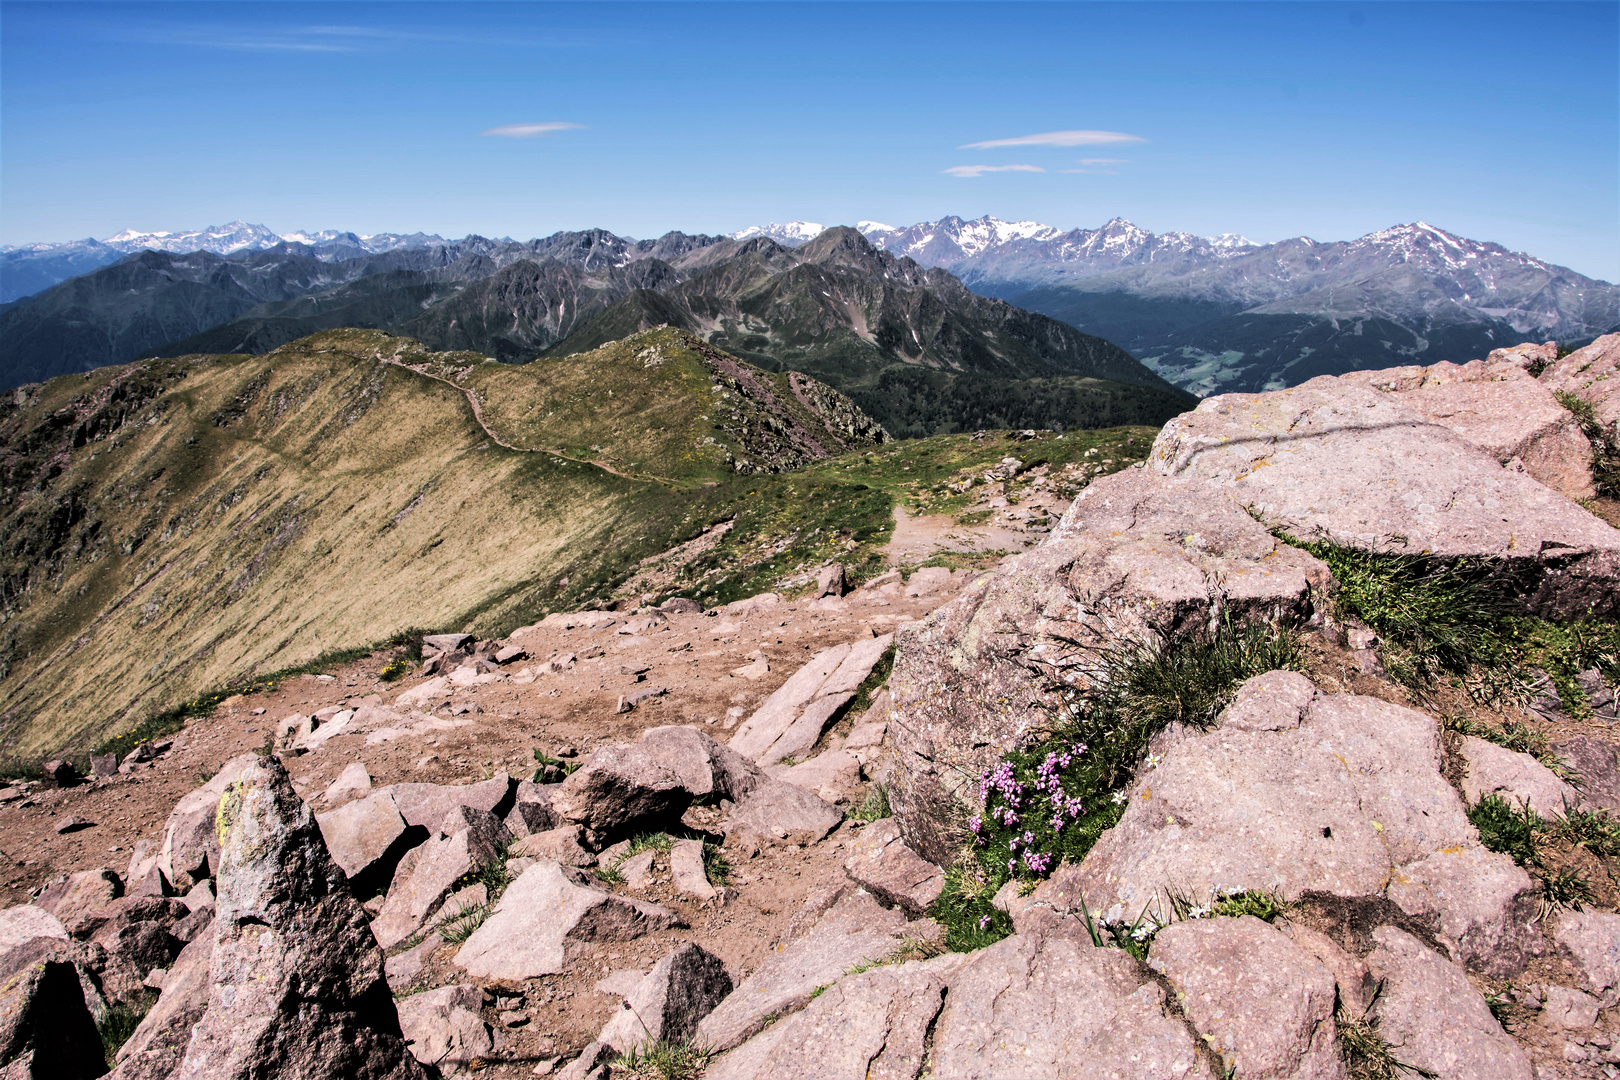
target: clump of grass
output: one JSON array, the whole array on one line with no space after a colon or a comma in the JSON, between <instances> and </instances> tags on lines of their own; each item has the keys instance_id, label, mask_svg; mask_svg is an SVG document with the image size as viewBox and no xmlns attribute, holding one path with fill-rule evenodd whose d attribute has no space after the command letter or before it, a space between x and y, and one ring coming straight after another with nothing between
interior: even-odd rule
<instances>
[{"instance_id":1,"label":"clump of grass","mask_svg":"<svg viewBox=\"0 0 1620 1080\"><path fill-rule=\"evenodd\" d=\"M1568 391L1556 391L1555 396L1561 405L1573 415L1592 448L1591 469L1598 494L1611 497L1620 497L1620 446L1615 437L1598 419L1591 404Z\"/></svg>"},{"instance_id":2,"label":"clump of grass","mask_svg":"<svg viewBox=\"0 0 1620 1080\"><path fill-rule=\"evenodd\" d=\"M1360 1015L1350 1012L1341 1001L1335 1009L1335 1023L1338 1035L1340 1054L1351 1080L1400 1080L1411 1075L1434 1077L1435 1073L1404 1062L1395 1056L1395 1048L1384 1039L1379 1029L1379 1020L1371 1011L1384 986L1380 981L1366 1011Z\"/></svg>"},{"instance_id":3,"label":"clump of grass","mask_svg":"<svg viewBox=\"0 0 1620 1080\"><path fill-rule=\"evenodd\" d=\"M617 1076L621 1072L636 1080L694 1080L701 1075L711 1054L709 1050L687 1042L659 1040L647 1042L618 1055L613 1059L612 1066Z\"/></svg>"},{"instance_id":4,"label":"clump of grass","mask_svg":"<svg viewBox=\"0 0 1620 1080\"><path fill-rule=\"evenodd\" d=\"M459 910L438 922L434 929L445 943L460 944L466 941L487 919L492 910L492 905L487 903Z\"/></svg>"},{"instance_id":5,"label":"clump of grass","mask_svg":"<svg viewBox=\"0 0 1620 1080\"><path fill-rule=\"evenodd\" d=\"M1607 857L1620 857L1620 822L1616 822L1606 810L1590 811L1566 807L1564 816L1554 822L1548 830L1550 837L1584 847L1597 855Z\"/></svg>"},{"instance_id":6,"label":"clump of grass","mask_svg":"<svg viewBox=\"0 0 1620 1080\"><path fill-rule=\"evenodd\" d=\"M1032 745L1010 753L980 777L981 813L970 820L972 866L950 876L933 915L946 925L952 943L980 940L1004 923L988 900L1008 880L1032 881L1047 876L1063 861L1079 862L1124 813L1128 788L1139 769L1157 766L1148 750L1154 736L1174 722L1200 727L1210 725L1245 679L1274 669L1298 669L1304 661L1297 634L1286 628L1255 625L1241 630L1224 623L1212 637L1162 641L1115 649L1100 656L1091 688L1082 692L1054 683L1061 702L1052 723ZM1125 932L1135 947L1145 943L1129 936L1142 928L1135 924Z\"/></svg>"},{"instance_id":7,"label":"clump of grass","mask_svg":"<svg viewBox=\"0 0 1620 1080\"><path fill-rule=\"evenodd\" d=\"M394 682L408 674L414 666L402 656L386 664L379 672L379 678L385 682Z\"/></svg>"},{"instance_id":8,"label":"clump of grass","mask_svg":"<svg viewBox=\"0 0 1620 1080\"><path fill-rule=\"evenodd\" d=\"M946 947L955 952L967 952L986 947L1010 935L1013 929L1010 916L993 905L991 900L999 886L992 888L977 864L977 860L970 851L967 856L946 870L944 890L929 911L930 915L946 929Z\"/></svg>"},{"instance_id":9,"label":"clump of grass","mask_svg":"<svg viewBox=\"0 0 1620 1080\"><path fill-rule=\"evenodd\" d=\"M1540 863L1540 851L1536 835L1540 822L1526 802L1516 809L1502 797L1493 794L1486 796L1468 810L1468 817L1478 831L1482 844L1490 850L1509 855L1519 866L1534 866Z\"/></svg>"},{"instance_id":10,"label":"clump of grass","mask_svg":"<svg viewBox=\"0 0 1620 1080\"><path fill-rule=\"evenodd\" d=\"M1284 906L1275 895L1257 890L1247 890L1225 894L1216 898L1211 905L1213 915L1226 917L1253 916L1267 922L1271 922L1284 913Z\"/></svg>"},{"instance_id":11,"label":"clump of grass","mask_svg":"<svg viewBox=\"0 0 1620 1080\"><path fill-rule=\"evenodd\" d=\"M1339 587L1335 602L1341 616L1363 622L1384 638L1383 662L1392 679L1423 696L1440 677L1454 678L1480 703L1525 702L1532 692L1535 669L1546 670L1569 714L1579 718L1590 710L1575 676L1596 666L1611 683L1620 677L1620 623L1612 619L1588 619L1556 622L1528 615L1520 599L1535 582L1492 562L1340 547L1326 542L1305 542L1279 532L1280 539L1310 552L1329 566Z\"/></svg>"},{"instance_id":12,"label":"clump of grass","mask_svg":"<svg viewBox=\"0 0 1620 1080\"><path fill-rule=\"evenodd\" d=\"M105 1062L109 1068L115 1066L117 1052L133 1034L155 1001L155 995L144 995L131 1002L123 1002L112 1004L97 1025L103 1048Z\"/></svg>"},{"instance_id":13,"label":"clump of grass","mask_svg":"<svg viewBox=\"0 0 1620 1080\"><path fill-rule=\"evenodd\" d=\"M869 787L861 803L849 812L849 817L855 820L870 822L889 817L892 813L886 785L880 782L874 782Z\"/></svg>"},{"instance_id":14,"label":"clump of grass","mask_svg":"<svg viewBox=\"0 0 1620 1080\"><path fill-rule=\"evenodd\" d=\"M703 847L703 862L706 879L712 886L723 886L729 883L734 871L729 860L716 842L705 840Z\"/></svg>"}]
</instances>

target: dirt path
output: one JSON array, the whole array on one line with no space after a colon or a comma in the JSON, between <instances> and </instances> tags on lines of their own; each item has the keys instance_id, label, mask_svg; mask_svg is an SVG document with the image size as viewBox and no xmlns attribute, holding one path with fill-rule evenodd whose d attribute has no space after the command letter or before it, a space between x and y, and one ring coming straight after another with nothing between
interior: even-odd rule
<instances>
[{"instance_id":1,"label":"dirt path","mask_svg":"<svg viewBox=\"0 0 1620 1080\"><path fill-rule=\"evenodd\" d=\"M475 420L493 442L506 449L517 452L546 454L560 460L578 464L590 465L610 474L632 481L648 483L659 481L656 477L626 473L598 460L575 458L547 448L520 446L508 442L499 436L483 418L480 403L472 390L461 386L449 379L403 362L396 357L385 358L384 362L446 385L462 393L466 398Z\"/></svg>"}]
</instances>

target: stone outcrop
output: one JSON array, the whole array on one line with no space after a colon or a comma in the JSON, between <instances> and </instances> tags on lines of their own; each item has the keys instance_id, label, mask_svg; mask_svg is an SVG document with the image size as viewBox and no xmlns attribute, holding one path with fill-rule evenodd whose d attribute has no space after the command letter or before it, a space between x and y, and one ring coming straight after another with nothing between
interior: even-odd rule
<instances>
[{"instance_id":1,"label":"stone outcrop","mask_svg":"<svg viewBox=\"0 0 1620 1080\"><path fill-rule=\"evenodd\" d=\"M1481 739L1466 735L1461 741L1460 753L1466 764L1467 770L1462 782L1463 794L1471 806L1488 795L1496 795L1516 807L1527 804L1542 818L1563 817L1567 809L1583 807L1582 794L1529 754L1513 751Z\"/></svg>"},{"instance_id":2,"label":"stone outcrop","mask_svg":"<svg viewBox=\"0 0 1620 1080\"><path fill-rule=\"evenodd\" d=\"M185 1057L175 1075L182 1080L227 1080L270 1075L345 1076L363 1080L414 1080L425 1075L406 1049L383 971L383 958L360 907L347 890L344 875L328 855L311 811L296 795L281 763L269 757L245 768L222 796L217 813L220 859L208 1007L192 1031Z\"/></svg>"},{"instance_id":3,"label":"stone outcrop","mask_svg":"<svg viewBox=\"0 0 1620 1080\"><path fill-rule=\"evenodd\" d=\"M114 1080L167 1080L175 1073L188 1048L192 1029L202 1018L208 1008L211 983L213 936L209 934L198 938L186 946L167 970L159 998L118 1052Z\"/></svg>"},{"instance_id":4,"label":"stone outcrop","mask_svg":"<svg viewBox=\"0 0 1620 1080\"><path fill-rule=\"evenodd\" d=\"M461 880L495 863L512 838L501 820L486 811L458 804L443 817L435 836L403 858L372 928L378 943L387 948L407 938L435 913Z\"/></svg>"},{"instance_id":5,"label":"stone outcrop","mask_svg":"<svg viewBox=\"0 0 1620 1080\"><path fill-rule=\"evenodd\" d=\"M1620 608L1620 533L1565 497L1523 473L1503 468L1492 456L1447 427L1433 424L1394 395L1331 377L1321 377L1283 391L1215 396L1169 422L1154 442L1147 469L1174 482L1197 506L1223 497L1253 513L1264 524L1306 539L1324 539L1345 546L1491 559L1520 577L1525 603L1548 615L1612 614Z\"/></svg>"},{"instance_id":6,"label":"stone outcrop","mask_svg":"<svg viewBox=\"0 0 1620 1080\"><path fill-rule=\"evenodd\" d=\"M27 964L0 982L0 1074L10 1080L87 1080L105 1074L99 1033L86 1005L74 965L58 960L41 960Z\"/></svg>"},{"instance_id":7,"label":"stone outcrop","mask_svg":"<svg viewBox=\"0 0 1620 1080\"><path fill-rule=\"evenodd\" d=\"M1162 924L1171 920L1170 889L1201 903L1230 890L1254 890L1292 899L1314 892L1349 898L1386 896L1409 914L1429 922L1457 956L1477 970L1502 977L1518 973L1538 946L1534 921L1539 893L1529 876L1506 856L1484 850L1457 794L1442 775L1438 724L1427 715L1370 697L1318 694L1300 674L1273 672L1249 680L1216 728L1170 742L1159 764L1136 778L1124 816L1079 864L1065 864L1031 894L1011 905L1016 924L1042 909L1078 914L1082 904L1103 921L1131 923L1145 913Z\"/></svg>"},{"instance_id":8,"label":"stone outcrop","mask_svg":"<svg viewBox=\"0 0 1620 1080\"><path fill-rule=\"evenodd\" d=\"M682 925L679 915L657 905L620 897L591 886L585 874L552 862L539 862L525 870L506 890L490 916L460 947L455 962L473 976L485 979L527 979L563 970L574 944L587 941L629 940L649 932Z\"/></svg>"},{"instance_id":9,"label":"stone outcrop","mask_svg":"<svg viewBox=\"0 0 1620 1080\"><path fill-rule=\"evenodd\" d=\"M480 1017L483 996L481 988L475 984L462 983L441 987L405 997L399 1003L400 1027L410 1046L410 1052L422 1064L435 1066L443 1070L468 1065L487 1056L493 1050L494 1042L489 1028Z\"/></svg>"},{"instance_id":10,"label":"stone outcrop","mask_svg":"<svg viewBox=\"0 0 1620 1080\"><path fill-rule=\"evenodd\" d=\"M907 935L936 941L940 933L938 926L927 919L909 923L900 912L884 909L867 893L854 889L845 893L822 915L809 932L775 952L697 1026L698 1041L719 1051L739 1044L765 1027L768 1017L794 1011L810 1001L818 988L837 981L855 964L880 961L904 942Z\"/></svg>"},{"instance_id":11,"label":"stone outcrop","mask_svg":"<svg viewBox=\"0 0 1620 1080\"><path fill-rule=\"evenodd\" d=\"M1572 394L1592 407L1595 419L1613 442L1620 445L1620 333L1611 333L1598 338L1590 344L1550 364L1539 377L1540 381L1551 390Z\"/></svg>"},{"instance_id":12,"label":"stone outcrop","mask_svg":"<svg viewBox=\"0 0 1620 1080\"><path fill-rule=\"evenodd\" d=\"M1043 546L1004 561L996 573L973 581L954 600L898 632L895 668L889 684L895 718L890 722L898 767L889 793L903 830L923 856L947 863L967 838L963 825L976 807L978 776L1056 714L1059 679L1075 676L1085 664L1081 649L1205 628L1222 619L1306 618L1331 578L1325 564L1273 537L1235 502L1226 498L1194 499L1181 485L1148 470L1130 469L1097 480L1084 490Z\"/></svg>"},{"instance_id":13,"label":"stone outcrop","mask_svg":"<svg viewBox=\"0 0 1620 1080\"><path fill-rule=\"evenodd\" d=\"M1471 986L1462 968L1433 952L1414 937L1392 926L1375 929L1373 937L1378 946L1366 960L1374 977L1383 981L1383 990L1373 1008L1379 1022L1379 1034L1397 1050L1399 1060L1441 1080L1533 1080L1536 1074L1527 1055L1503 1030L1486 1003Z\"/></svg>"},{"instance_id":14,"label":"stone outcrop","mask_svg":"<svg viewBox=\"0 0 1620 1080\"><path fill-rule=\"evenodd\" d=\"M593 1045L580 1054L580 1062L592 1062L611 1052L627 1052L659 1041L681 1045L692 1040L698 1025L732 989L732 981L720 959L698 945L688 943L667 954L624 998L624 1007L606 1024Z\"/></svg>"},{"instance_id":15,"label":"stone outcrop","mask_svg":"<svg viewBox=\"0 0 1620 1080\"><path fill-rule=\"evenodd\" d=\"M1185 1024L1167 1012L1164 989L1141 973L1135 961L1119 950L1096 948L1082 937L1018 934L975 953L950 976L945 1002L933 1031L930 1075L938 1080L950 1080L1011 1075L1056 1077L1065 1075L1174 1080L1188 1077L1213 1078Z\"/></svg>"},{"instance_id":16,"label":"stone outcrop","mask_svg":"<svg viewBox=\"0 0 1620 1080\"><path fill-rule=\"evenodd\" d=\"M730 740L729 747L761 766L771 766L787 758L796 758L813 747L833 718L851 699L892 642L892 634L838 645L818 653L771 695L740 727Z\"/></svg>"},{"instance_id":17,"label":"stone outcrop","mask_svg":"<svg viewBox=\"0 0 1620 1080\"><path fill-rule=\"evenodd\" d=\"M836 1080L916 1078L924 1065L929 1032L942 1006L948 977L968 959L961 953L928 960L881 967L839 980L804 1008L712 1062L706 1074L707 1080L774 1080L779 1077L814 1077Z\"/></svg>"},{"instance_id":18,"label":"stone outcrop","mask_svg":"<svg viewBox=\"0 0 1620 1080\"><path fill-rule=\"evenodd\" d=\"M937 899L944 887L944 874L940 867L918 856L905 842L894 818L884 818L868 825L859 833L844 868L850 877L884 903L900 907L914 914L921 914Z\"/></svg>"},{"instance_id":19,"label":"stone outcrop","mask_svg":"<svg viewBox=\"0 0 1620 1080\"><path fill-rule=\"evenodd\" d=\"M694 801L740 800L769 779L749 762L690 725L647 729L636 744L615 744L599 748L551 794L550 808L558 818L584 825L601 834L621 833L634 826L677 819Z\"/></svg>"},{"instance_id":20,"label":"stone outcrop","mask_svg":"<svg viewBox=\"0 0 1620 1080\"><path fill-rule=\"evenodd\" d=\"M1350 373L1337 377L1337 385L1361 385L1386 394L1430 424L1447 428L1503 465L1525 473L1550 488L1572 498L1590 498L1596 493L1589 467L1590 446L1575 417L1558 402L1551 387L1526 371L1527 359L1544 360L1539 356L1494 354L1486 359L1460 365L1446 362L1425 367L1413 366Z\"/></svg>"},{"instance_id":21,"label":"stone outcrop","mask_svg":"<svg viewBox=\"0 0 1620 1080\"><path fill-rule=\"evenodd\" d=\"M1226 1068L1238 1076L1304 1080L1341 1080L1347 1075L1336 1044L1334 1017L1336 986L1333 972L1275 928L1251 916L1178 922L1167 927L1154 938L1149 965L1166 976L1190 1022Z\"/></svg>"}]
</instances>

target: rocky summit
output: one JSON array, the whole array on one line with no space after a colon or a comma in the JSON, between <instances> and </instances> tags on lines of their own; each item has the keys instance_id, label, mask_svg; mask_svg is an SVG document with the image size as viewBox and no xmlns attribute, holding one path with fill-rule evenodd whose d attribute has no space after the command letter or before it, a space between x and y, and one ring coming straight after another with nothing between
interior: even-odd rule
<instances>
[{"instance_id":1,"label":"rocky summit","mask_svg":"<svg viewBox=\"0 0 1620 1080\"><path fill-rule=\"evenodd\" d=\"M205 450L254 504L318 526L322 498L384 538L434 500L443 519L464 515L487 596L514 620L486 626L454 605L416 614L430 629L232 686L163 721L120 718L92 757L71 746L0 790L6 903L0 914L0 1069L6 1077L200 1077L987 1078L1598 1080L1620 1072L1620 391L1620 333L1573 352L1530 343L1473 360L1315 378L1283 391L1212 396L1156 431L975 433L902 446L827 386L772 376L665 328L587 354L604 389L633 365L710 426L660 441L650 410L589 408L564 373L548 381L384 338L309 341L269 363L218 357L100 384L94 410L61 401L29 420L47 458L97 482L67 428L156 464L188 413L222 418ZM515 455L499 491L518 491L534 454L554 498L587 466L606 476L598 501L658 482L672 501L724 495L727 517L655 533L591 594L517 587L525 531L455 479L453 462L474 453ZM360 428L379 394L417 401L417 428L364 428L372 439L460 441L456 454L398 484L380 463L364 466L393 493L382 511L363 507L362 488L255 495L255 469L307 485L300 451L329 473L358 452L342 424L277 434L324 388L340 387ZM383 573L360 581L357 561L323 582L320 604L363 618L366 592L459 590L457 563L419 582L384 539L365 540ZM819 546L750 524L748 505L821 499L886 521ZM187 519L156 515L137 547L234 517L223 476ZM179 592L179 578L85 623L53 663L70 668L118 613ZM541 418L565 415L579 443L540 446ZM145 673L172 642L106 652ZM728 489L742 463L795 488ZM37 594L94 577L27 578ZM267 658L297 636L261 634Z\"/></svg>"}]
</instances>

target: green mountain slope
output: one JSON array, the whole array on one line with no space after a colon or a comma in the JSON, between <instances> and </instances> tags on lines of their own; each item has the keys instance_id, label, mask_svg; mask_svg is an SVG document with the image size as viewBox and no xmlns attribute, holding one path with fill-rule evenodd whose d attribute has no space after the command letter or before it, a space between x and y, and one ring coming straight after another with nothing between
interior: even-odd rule
<instances>
[{"instance_id":1,"label":"green mountain slope","mask_svg":"<svg viewBox=\"0 0 1620 1080\"><path fill-rule=\"evenodd\" d=\"M887 436L837 393L803 378L753 369L676 330L656 331L565 362L512 367L471 353L431 354L417 342L372 331L325 332L262 355L196 356L107 368L16 391L0 408L0 617L0 754L23 757L92 745L100 736L204 690L417 627L505 630L558 604L604 595L635 563L757 503L776 472L840 452L877 446ZM819 514L834 502L809 493L810 504L791 513ZM861 520L887 519L886 502Z\"/></svg>"}]
</instances>

